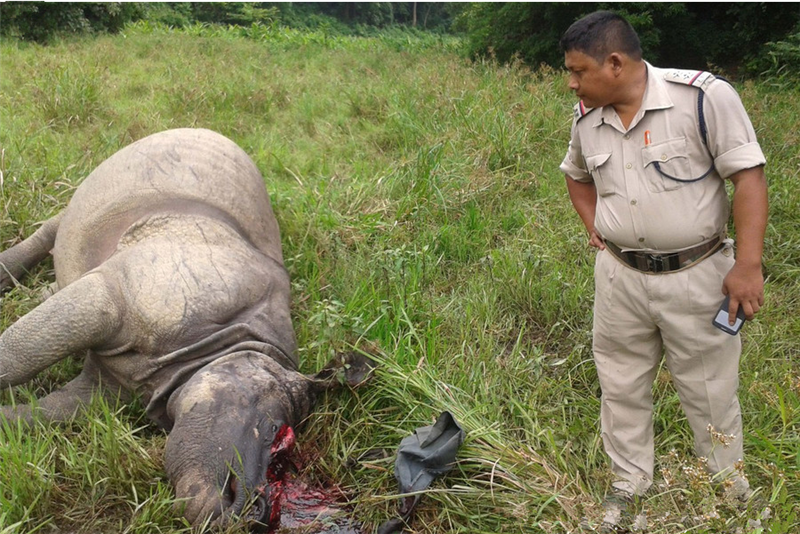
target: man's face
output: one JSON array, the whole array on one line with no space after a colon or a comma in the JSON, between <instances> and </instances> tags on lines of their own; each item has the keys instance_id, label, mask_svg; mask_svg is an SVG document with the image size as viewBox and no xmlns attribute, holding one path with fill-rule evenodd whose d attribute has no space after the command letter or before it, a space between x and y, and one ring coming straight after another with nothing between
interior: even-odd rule
<instances>
[{"instance_id":1,"label":"man's face","mask_svg":"<svg viewBox=\"0 0 800 534\"><path fill-rule=\"evenodd\" d=\"M615 84L616 80L611 61L606 61L599 63L592 57L580 51L573 50L565 53L565 65L569 72L569 86L583 102L585 106L595 108L614 104Z\"/></svg>"}]
</instances>

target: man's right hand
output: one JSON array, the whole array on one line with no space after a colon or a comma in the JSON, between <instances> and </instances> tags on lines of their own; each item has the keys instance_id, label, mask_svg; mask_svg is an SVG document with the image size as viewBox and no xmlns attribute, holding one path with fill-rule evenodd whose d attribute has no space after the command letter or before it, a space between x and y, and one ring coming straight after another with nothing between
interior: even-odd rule
<instances>
[{"instance_id":1,"label":"man's right hand","mask_svg":"<svg viewBox=\"0 0 800 534\"><path fill-rule=\"evenodd\" d=\"M579 182L575 180L568 175L565 175L568 192L574 208L580 217L589 234L589 245L600 250L605 249L605 245L603 240L599 233L595 230L594 225L597 195L595 186L593 182Z\"/></svg>"},{"instance_id":2,"label":"man's right hand","mask_svg":"<svg viewBox=\"0 0 800 534\"><path fill-rule=\"evenodd\" d=\"M589 246L596 248L603 251L606 247L604 240L600 235L594 228L590 230Z\"/></svg>"}]
</instances>

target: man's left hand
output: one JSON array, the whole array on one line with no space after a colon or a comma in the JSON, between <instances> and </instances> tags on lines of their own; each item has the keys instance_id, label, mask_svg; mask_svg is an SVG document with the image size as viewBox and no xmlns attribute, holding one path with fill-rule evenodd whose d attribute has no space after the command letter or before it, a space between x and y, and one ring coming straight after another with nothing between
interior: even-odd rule
<instances>
[{"instance_id":1,"label":"man's left hand","mask_svg":"<svg viewBox=\"0 0 800 534\"><path fill-rule=\"evenodd\" d=\"M750 266L737 262L725 277L722 289L723 294L730 296L729 313L729 324L734 325L737 310L741 307L747 319L751 320L764 304L764 280L760 265Z\"/></svg>"},{"instance_id":2,"label":"man's left hand","mask_svg":"<svg viewBox=\"0 0 800 534\"><path fill-rule=\"evenodd\" d=\"M725 295L730 295L729 320L733 326L736 313L740 306L747 319L752 319L764 303L764 280L761 265L768 210L768 200L766 180L762 166L742 170L732 175L730 179L734 185L733 204L733 216L737 241L736 262L724 280L722 290Z\"/></svg>"}]
</instances>

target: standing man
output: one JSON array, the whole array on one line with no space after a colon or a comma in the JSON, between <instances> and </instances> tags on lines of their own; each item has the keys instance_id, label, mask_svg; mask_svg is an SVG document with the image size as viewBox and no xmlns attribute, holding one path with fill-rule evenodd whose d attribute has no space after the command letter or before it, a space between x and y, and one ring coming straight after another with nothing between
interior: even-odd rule
<instances>
[{"instance_id":1,"label":"standing man","mask_svg":"<svg viewBox=\"0 0 800 534\"><path fill-rule=\"evenodd\" d=\"M569 26L561 41L571 88L579 98L566 157L560 166L574 207L589 233L589 244L596 248L593 352L602 391L600 432L616 479L605 503L604 531L613 533L627 504L651 487L654 472L653 409L652 386L663 354L695 438L695 454L708 459L708 470L732 493L743 500L751 494L746 478L734 467L743 457L741 412L737 395L741 339L711 325L724 296L729 296L729 320L732 325L739 307L749 319L763 306L762 250L767 217L767 190L763 167L766 161L743 105L731 85L705 72L658 69L643 60L638 35L624 18L609 12L595 12ZM725 187L726 179L733 183L733 218L737 237L736 258L726 232L731 207Z\"/></svg>"}]
</instances>

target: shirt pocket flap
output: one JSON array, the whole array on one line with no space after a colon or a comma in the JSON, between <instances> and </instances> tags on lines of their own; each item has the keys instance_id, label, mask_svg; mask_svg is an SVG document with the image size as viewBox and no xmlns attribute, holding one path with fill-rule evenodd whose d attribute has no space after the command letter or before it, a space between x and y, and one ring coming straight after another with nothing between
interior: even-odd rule
<instances>
[{"instance_id":1,"label":"shirt pocket flap","mask_svg":"<svg viewBox=\"0 0 800 534\"><path fill-rule=\"evenodd\" d=\"M615 193L615 186L610 161L611 153L596 154L585 158L587 170L590 174L600 196L604 197Z\"/></svg>"},{"instance_id":2,"label":"shirt pocket flap","mask_svg":"<svg viewBox=\"0 0 800 534\"><path fill-rule=\"evenodd\" d=\"M594 174L597 170L600 167L606 163L610 157L611 153L605 154L600 154L589 156L585 158L587 170L590 174Z\"/></svg>"},{"instance_id":3,"label":"shirt pocket flap","mask_svg":"<svg viewBox=\"0 0 800 534\"><path fill-rule=\"evenodd\" d=\"M645 167L653 163L657 162L661 164L666 163L677 163L678 159L688 160L688 152L686 138L676 138L654 145L647 146L642 150L643 162Z\"/></svg>"}]
</instances>

